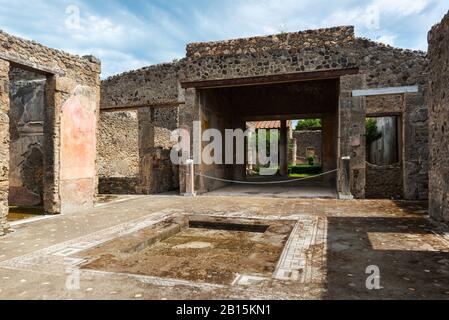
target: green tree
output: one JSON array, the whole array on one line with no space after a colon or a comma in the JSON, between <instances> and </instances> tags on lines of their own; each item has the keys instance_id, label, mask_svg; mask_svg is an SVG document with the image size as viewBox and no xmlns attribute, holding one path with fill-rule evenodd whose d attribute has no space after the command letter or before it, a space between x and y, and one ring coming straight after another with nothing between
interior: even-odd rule
<instances>
[{"instance_id":1,"label":"green tree","mask_svg":"<svg viewBox=\"0 0 449 320\"><path fill-rule=\"evenodd\" d=\"M377 121L373 118L367 118L366 121L366 137L367 145L369 146L374 142L382 138L382 134L383 133L378 130Z\"/></svg>"},{"instance_id":2,"label":"green tree","mask_svg":"<svg viewBox=\"0 0 449 320\"><path fill-rule=\"evenodd\" d=\"M366 154L368 161L370 158L370 152L372 143L382 138L383 134L378 129L377 123L376 119L372 118L367 118L365 123L366 127Z\"/></svg>"},{"instance_id":3,"label":"green tree","mask_svg":"<svg viewBox=\"0 0 449 320\"><path fill-rule=\"evenodd\" d=\"M302 120L299 120L297 125L295 129L296 131L300 131L309 130L315 128L320 128L322 127L322 123L321 119L306 119Z\"/></svg>"}]
</instances>

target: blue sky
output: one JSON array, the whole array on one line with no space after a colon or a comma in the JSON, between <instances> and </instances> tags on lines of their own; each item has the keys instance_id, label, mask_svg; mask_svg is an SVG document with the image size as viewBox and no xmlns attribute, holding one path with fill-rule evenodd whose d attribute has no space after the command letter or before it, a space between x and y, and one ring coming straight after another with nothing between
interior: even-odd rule
<instances>
[{"instance_id":1,"label":"blue sky","mask_svg":"<svg viewBox=\"0 0 449 320\"><path fill-rule=\"evenodd\" d=\"M35 40L46 45L80 55L92 54L100 58L103 64L103 78L128 70L181 58L185 55L185 47L188 42L210 41L249 36L351 24L356 26L357 35L400 47L427 50L427 31L444 16L449 9L449 2L445 0L325 0L150 0L41 0L0 0L0 28L7 32L29 39ZM73 16L73 6L79 9L79 24L66 24Z\"/></svg>"}]
</instances>

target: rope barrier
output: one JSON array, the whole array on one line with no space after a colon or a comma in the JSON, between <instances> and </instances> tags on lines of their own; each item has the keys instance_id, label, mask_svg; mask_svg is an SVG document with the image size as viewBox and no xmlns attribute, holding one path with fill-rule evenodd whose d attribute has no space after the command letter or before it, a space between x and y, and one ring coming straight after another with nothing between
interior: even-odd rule
<instances>
[{"instance_id":1,"label":"rope barrier","mask_svg":"<svg viewBox=\"0 0 449 320\"><path fill-rule=\"evenodd\" d=\"M280 181L255 182L245 181L239 181L224 179L209 176L197 173L194 174L197 176L202 177L204 178L222 182L237 184L256 185L278 184L283 184L302 181L312 179L318 177L324 176L338 171L338 169L334 169L336 170L333 170L316 175L308 177L296 179Z\"/></svg>"}]
</instances>

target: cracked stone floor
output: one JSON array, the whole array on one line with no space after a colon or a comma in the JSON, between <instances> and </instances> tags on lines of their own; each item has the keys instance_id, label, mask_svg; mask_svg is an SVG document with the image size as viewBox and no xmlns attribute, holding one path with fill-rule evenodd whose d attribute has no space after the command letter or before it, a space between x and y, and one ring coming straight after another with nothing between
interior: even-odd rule
<instances>
[{"instance_id":1,"label":"cracked stone floor","mask_svg":"<svg viewBox=\"0 0 449 320\"><path fill-rule=\"evenodd\" d=\"M446 226L436 224L427 218L426 203L411 202L375 201L302 200L261 197L224 197L212 196L192 198L173 196L137 196L135 197L105 198L92 210L71 215L57 216L25 224L15 224L13 232L0 239L0 299L233 299L449 299L449 236ZM79 268L84 252L106 245L117 239L125 238L176 216L193 215L235 219L253 219L277 222L289 221L295 224L272 276L259 277L253 274L236 274L233 283L211 283L128 273ZM380 271L380 290L367 290L368 266L377 266ZM196 250L213 250L201 242Z\"/></svg>"}]
</instances>

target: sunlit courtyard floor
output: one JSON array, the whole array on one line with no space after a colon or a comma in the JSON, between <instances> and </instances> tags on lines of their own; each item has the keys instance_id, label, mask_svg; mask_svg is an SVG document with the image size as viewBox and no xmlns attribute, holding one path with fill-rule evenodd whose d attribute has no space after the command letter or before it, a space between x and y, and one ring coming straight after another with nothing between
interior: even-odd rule
<instances>
[{"instance_id":1,"label":"sunlit courtyard floor","mask_svg":"<svg viewBox=\"0 0 449 320\"><path fill-rule=\"evenodd\" d=\"M383 201L341 201L333 199L293 199L268 196L211 196L191 198L169 195L163 196L106 197L92 210L19 225L0 240L0 299L262 299L449 299L449 238L446 227L427 219L426 203ZM212 227L213 231L189 230L188 218L192 216L198 220L223 219ZM367 288L367 280L373 267L379 271L380 281L378 291ZM183 250L182 258L198 255L204 258L200 266L192 265L190 259L179 260L177 250ZM103 267L100 262L109 260L108 256L120 258L115 269ZM267 226L259 230L246 229L251 221ZM227 273L224 279L210 270L213 265ZM237 236L241 237L242 253L232 243ZM139 265L142 261L153 269L143 273ZM264 248L259 255L252 255L258 248ZM157 256L169 262L162 265ZM232 249L232 256L222 253Z\"/></svg>"}]
</instances>

